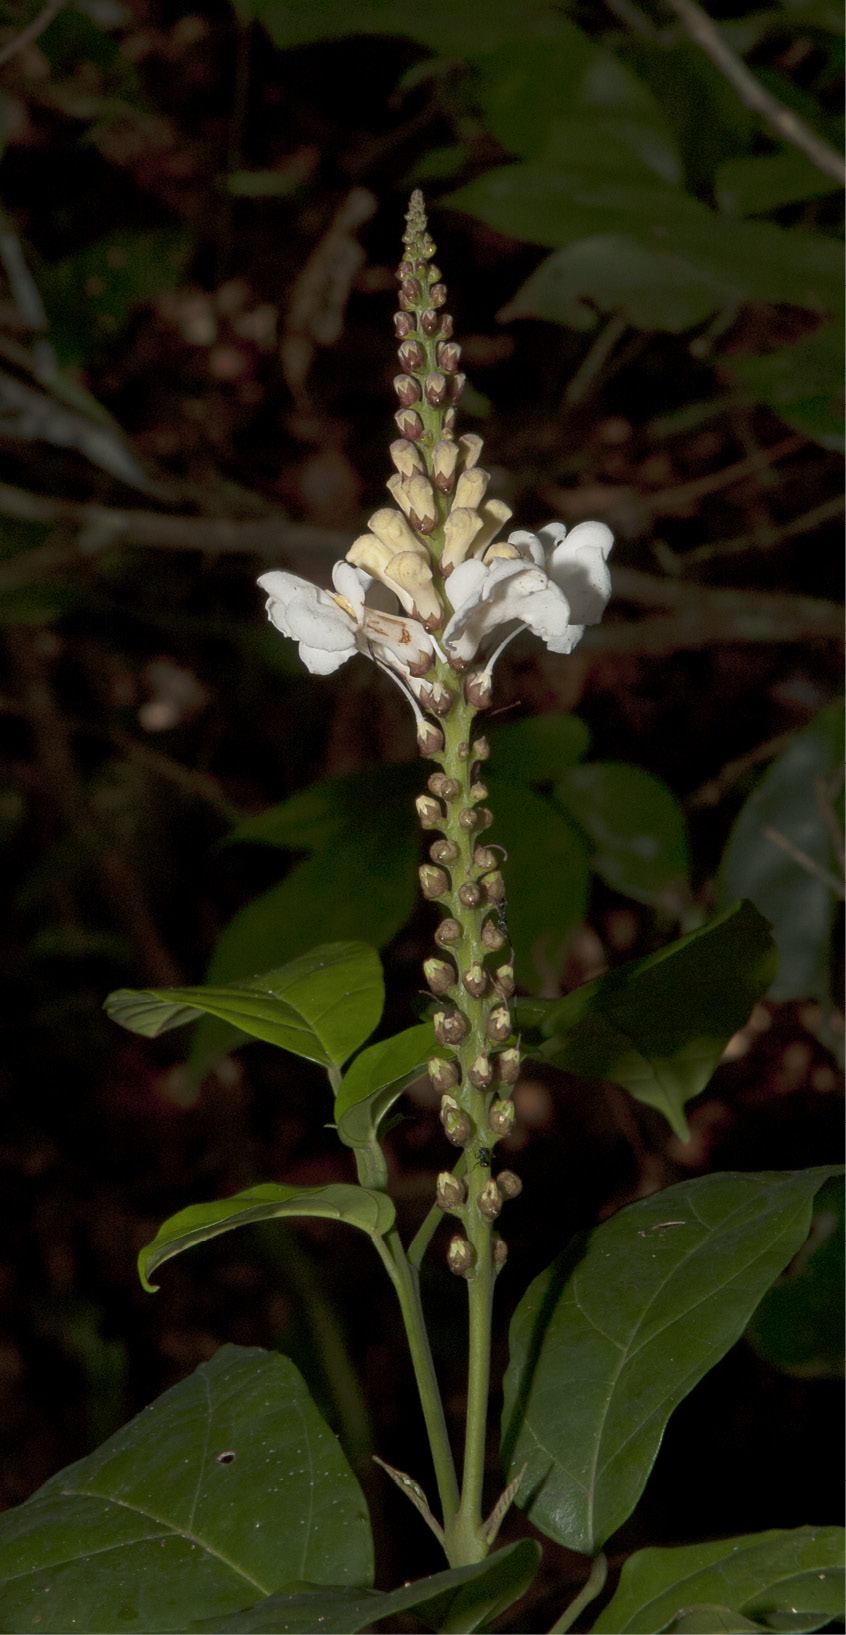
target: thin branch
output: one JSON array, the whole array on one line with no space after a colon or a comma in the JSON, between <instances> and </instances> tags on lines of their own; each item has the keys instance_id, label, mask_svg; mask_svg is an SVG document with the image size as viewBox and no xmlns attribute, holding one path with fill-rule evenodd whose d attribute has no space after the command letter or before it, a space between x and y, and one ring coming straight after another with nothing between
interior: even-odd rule
<instances>
[{"instance_id":1,"label":"thin branch","mask_svg":"<svg viewBox=\"0 0 846 1635\"><path fill-rule=\"evenodd\" d=\"M0 50L0 67L4 66L7 61L20 50L38 38L46 29L65 4L65 0L49 0L40 13L17 35Z\"/></svg>"},{"instance_id":2,"label":"thin branch","mask_svg":"<svg viewBox=\"0 0 846 1635\"><path fill-rule=\"evenodd\" d=\"M846 898L846 888L842 879L821 865L793 842L791 838L775 828L767 826L763 830L764 837L784 852L805 871L821 881L840 899Z\"/></svg>"},{"instance_id":3,"label":"thin branch","mask_svg":"<svg viewBox=\"0 0 846 1635\"><path fill-rule=\"evenodd\" d=\"M723 39L712 19L695 0L666 0L680 19L687 33L735 88L744 104L762 117L780 138L802 151L821 171L843 185L846 181L846 165L834 148L812 131L801 119L761 85L742 60Z\"/></svg>"}]
</instances>

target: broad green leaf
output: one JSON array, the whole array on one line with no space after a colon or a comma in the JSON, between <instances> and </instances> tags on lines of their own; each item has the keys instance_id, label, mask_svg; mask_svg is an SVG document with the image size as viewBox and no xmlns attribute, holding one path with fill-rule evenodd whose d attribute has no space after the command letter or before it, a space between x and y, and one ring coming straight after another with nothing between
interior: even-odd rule
<instances>
[{"instance_id":1,"label":"broad green leaf","mask_svg":"<svg viewBox=\"0 0 846 1635\"><path fill-rule=\"evenodd\" d=\"M236 0L237 14L246 20L256 18L263 23L277 46L284 49L318 40L357 34L379 34L409 38L461 59L475 57L511 40L522 41L529 37L554 40L561 24L560 9L552 0L540 0L529 13L513 5L513 0L485 0L484 27L480 26L479 12L474 6L455 6L451 0L432 0L423 8L412 0L359 0L353 9L343 0L322 0L319 6L311 0Z\"/></svg>"},{"instance_id":2,"label":"broad green leaf","mask_svg":"<svg viewBox=\"0 0 846 1635\"><path fill-rule=\"evenodd\" d=\"M0 1629L8 1633L35 1628L47 1635L78 1629L92 1635L119 1630L145 1635L184 1631L193 1619L219 1620L294 1580L361 1586L373 1582L372 1542L363 1496L337 1441L319 1415L297 1370L287 1358L257 1349L225 1346L188 1378L164 1394L92 1454L53 1477L27 1503L0 1516Z\"/></svg>"},{"instance_id":3,"label":"broad green leaf","mask_svg":"<svg viewBox=\"0 0 846 1635\"><path fill-rule=\"evenodd\" d=\"M109 996L105 1008L111 1018L132 1031L151 1037L197 1019L203 1013L233 1025L243 1032L325 1066L340 1066L378 1024L385 998L381 964L375 950L362 942L325 943L283 967L247 981L219 986L118 991Z\"/></svg>"},{"instance_id":4,"label":"broad green leaf","mask_svg":"<svg viewBox=\"0 0 846 1635\"><path fill-rule=\"evenodd\" d=\"M688 878L688 838L685 818L673 793L662 781L639 767L622 762L596 762L567 770L555 785L554 795L587 834L594 848L593 867L611 887L641 902L671 904Z\"/></svg>"},{"instance_id":5,"label":"broad green leaf","mask_svg":"<svg viewBox=\"0 0 846 1635\"><path fill-rule=\"evenodd\" d=\"M390 1230L395 1218L395 1208L386 1193L370 1191L361 1186L339 1183L318 1187L301 1188L296 1186L268 1183L258 1185L225 1199L188 1206L163 1223L152 1242L141 1250L138 1259L139 1274L144 1287L151 1292L158 1286L149 1281L151 1274L164 1262L187 1249L236 1228L278 1218L317 1217L335 1220L358 1227L373 1238Z\"/></svg>"},{"instance_id":6,"label":"broad green leaf","mask_svg":"<svg viewBox=\"0 0 846 1635\"><path fill-rule=\"evenodd\" d=\"M730 283L715 277L678 255L672 246L646 245L622 233L594 233L555 251L538 266L499 315L504 320L525 317L545 319L582 331L596 327L599 312L619 314L633 328L679 333L705 321L709 316L736 300L736 292Z\"/></svg>"},{"instance_id":7,"label":"broad green leaf","mask_svg":"<svg viewBox=\"0 0 846 1635\"><path fill-rule=\"evenodd\" d=\"M844 1365L843 1344L843 1295L846 1284L846 1266L844 1262L844 1194L842 1178L825 1184L817 1196L809 1239L783 1277L765 1295L747 1328L746 1338L771 1365L799 1378L842 1378Z\"/></svg>"},{"instance_id":8,"label":"broad green leaf","mask_svg":"<svg viewBox=\"0 0 846 1635\"><path fill-rule=\"evenodd\" d=\"M570 1549L594 1554L628 1517L642 1494L671 1412L738 1339L764 1292L800 1247L808 1233L814 1194L834 1170L830 1168L767 1174L718 1174L686 1181L625 1208L608 1221L575 1239L561 1257L534 1281L517 1308L510 1330L510 1361L504 1384L503 1453L511 1477L528 1465L518 1498L539 1530Z\"/></svg>"},{"instance_id":9,"label":"broad green leaf","mask_svg":"<svg viewBox=\"0 0 846 1635\"><path fill-rule=\"evenodd\" d=\"M394 830L397 811L404 808L407 828L414 832L416 818L413 802L422 787L421 768L416 762L361 771L341 777L323 780L297 793L257 816L243 821L230 832L226 843L255 842L291 850L313 852L327 849L348 838L357 836L363 844L370 833L378 832L380 840Z\"/></svg>"},{"instance_id":10,"label":"broad green leaf","mask_svg":"<svg viewBox=\"0 0 846 1635\"><path fill-rule=\"evenodd\" d=\"M191 1635L279 1635L347 1635L353 1635L398 1614L413 1610L431 1626L460 1635L484 1627L507 1610L529 1587L539 1566L540 1548L533 1540L520 1540L492 1554L483 1562L463 1568L448 1570L388 1592L329 1589L319 1590L307 1585L294 1586L222 1622L191 1624Z\"/></svg>"},{"instance_id":11,"label":"broad green leaf","mask_svg":"<svg viewBox=\"0 0 846 1635\"><path fill-rule=\"evenodd\" d=\"M791 344L757 356L721 358L720 368L759 402L767 405L789 425L825 447L840 451L843 447L843 385L840 365L843 349L843 329L840 323L831 321Z\"/></svg>"},{"instance_id":12,"label":"broad green leaf","mask_svg":"<svg viewBox=\"0 0 846 1635\"><path fill-rule=\"evenodd\" d=\"M771 985L777 966L777 954L767 923L749 902L740 902L700 930L692 932L653 955L625 964L551 1004L539 1023L548 1040L535 1052L565 1071L589 1078L609 1078L624 1086L635 1099L660 1111L681 1141L689 1136L683 1105L704 1088L718 1064L728 1040L747 1020L754 1004Z\"/></svg>"},{"instance_id":13,"label":"broad green leaf","mask_svg":"<svg viewBox=\"0 0 846 1635\"><path fill-rule=\"evenodd\" d=\"M664 1627L663 1635L744 1635L748 1631L762 1631L765 1626L746 1619L726 1605L700 1603L693 1607L688 1607Z\"/></svg>"},{"instance_id":14,"label":"broad green leaf","mask_svg":"<svg viewBox=\"0 0 846 1635\"><path fill-rule=\"evenodd\" d=\"M825 174L799 149L785 147L780 152L764 155L750 155L729 159L719 167L714 180L714 194L720 209L738 216L761 215L788 205L824 196L839 191L840 183Z\"/></svg>"},{"instance_id":15,"label":"broad green leaf","mask_svg":"<svg viewBox=\"0 0 846 1635\"><path fill-rule=\"evenodd\" d=\"M717 1629L818 1630L843 1612L843 1531L838 1527L800 1527L793 1530L777 1530L687 1546L641 1550L625 1562L617 1592L593 1625L594 1635L649 1635L658 1630L699 1628L706 1635ZM747 1623L685 1625L677 1621L683 1610L710 1600L729 1607L751 1621Z\"/></svg>"},{"instance_id":16,"label":"broad green leaf","mask_svg":"<svg viewBox=\"0 0 846 1635\"><path fill-rule=\"evenodd\" d=\"M512 782L523 782L532 786L553 783L567 767L574 765L587 751L590 741L589 729L578 716L547 713L493 726L490 733L491 753L490 767L494 775Z\"/></svg>"},{"instance_id":17,"label":"broad green leaf","mask_svg":"<svg viewBox=\"0 0 846 1635\"><path fill-rule=\"evenodd\" d=\"M483 838L506 847L507 926L515 949L517 979L527 986L534 986L531 973L543 983L552 971L558 977L569 939L584 920L591 874L588 849L581 831L551 801L522 784L509 782L485 768L485 782L489 788L494 824Z\"/></svg>"},{"instance_id":18,"label":"broad green leaf","mask_svg":"<svg viewBox=\"0 0 846 1635\"><path fill-rule=\"evenodd\" d=\"M766 831L775 831L824 871L836 871L837 865L831 833L824 814L825 788L842 764L843 708L837 704L823 711L809 727L798 733L780 758L769 769L744 805L731 833L721 865L718 888L722 902L740 894L751 899L772 924L781 962L769 992L777 1000L813 997L829 1000L831 989L831 938L837 902L833 889L777 844Z\"/></svg>"},{"instance_id":19,"label":"broad green leaf","mask_svg":"<svg viewBox=\"0 0 846 1635\"><path fill-rule=\"evenodd\" d=\"M403 1090L425 1071L426 1062L436 1049L432 1022L424 1022L365 1049L353 1061L345 1074L334 1103L334 1114L341 1140L350 1147L374 1138L380 1121Z\"/></svg>"}]
</instances>

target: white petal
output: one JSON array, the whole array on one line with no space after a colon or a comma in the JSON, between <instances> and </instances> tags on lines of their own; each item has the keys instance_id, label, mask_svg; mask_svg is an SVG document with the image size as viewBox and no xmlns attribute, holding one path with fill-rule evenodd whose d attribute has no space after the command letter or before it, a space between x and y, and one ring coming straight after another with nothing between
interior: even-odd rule
<instances>
[{"instance_id":1,"label":"white petal","mask_svg":"<svg viewBox=\"0 0 846 1635\"><path fill-rule=\"evenodd\" d=\"M333 673L350 658L355 655L356 649L354 645L347 651L328 652L323 649L310 647L304 643L300 643L299 648L300 658L312 674L327 675Z\"/></svg>"},{"instance_id":2,"label":"white petal","mask_svg":"<svg viewBox=\"0 0 846 1635\"><path fill-rule=\"evenodd\" d=\"M599 623L611 592L611 580L606 560L613 544L613 534L604 523L586 522L578 525L554 547L547 559L549 575L564 593L569 603L573 619L583 625Z\"/></svg>"},{"instance_id":3,"label":"white petal","mask_svg":"<svg viewBox=\"0 0 846 1635\"><path fill-rule=\"evenodd\" d=\"M543 567L545 563L545 552L542 538L527 530L517 530L508 535L508 542L520 548L523 553L528 555L536 565Z\"/></svg>"},{"instance_id":4,"label":"white petal","mask_svg":"<svg viewBox=\"0 0 846 1635\"><path fill-rule=\"evenodd\" d=\"M309 646L331 652L354 648L355 623L330 596L318 589L313 600L301 596L291 601L287 610L287 620L292 637Z\"/></svg>"},{"instance_id":5,"label":"white petal","mask_svg":"<svg viewBox=\"0 0 846 1635\"><path fill-rule=\"evenodd\" d=\"M363 612L366 590L365 580L370 577L359 572L353 565L342 559L334 564L331 577L336 590L351 605L359 621Z\"/></svg>"}]
</instances>

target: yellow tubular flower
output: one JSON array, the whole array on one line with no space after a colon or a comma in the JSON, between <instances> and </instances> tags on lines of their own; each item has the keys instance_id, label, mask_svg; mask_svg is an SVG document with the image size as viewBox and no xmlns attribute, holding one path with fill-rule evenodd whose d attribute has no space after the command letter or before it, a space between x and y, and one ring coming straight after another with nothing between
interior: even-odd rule
<instances>
[{"instance_id":1,"label":"yellow tubular flower","mask_svg":"<svg viewBox=\"0 0 846 1635\"><path fill-rule=\"evenodd\" d=\"M428 629L437 628L443 621L444 609L434 588L432 570L428 562L416 552L398 552L392 559L386 570L386 582L393 587L404 604L407 597L411 602L411 610Z\"/></svg>"},{"instance_id":2,"label":"yellow tubular flower","mask_svg":"<svg viewBox=\"0 0 846 1635\"><path fill-rule=\"evenodd\" d=\"M445 575L449 573L466 558L483 524L482 519L474 509L453 507L444 523L444 533L445 543L440 562L441 571Z\"/></svg>"}]
</instances>

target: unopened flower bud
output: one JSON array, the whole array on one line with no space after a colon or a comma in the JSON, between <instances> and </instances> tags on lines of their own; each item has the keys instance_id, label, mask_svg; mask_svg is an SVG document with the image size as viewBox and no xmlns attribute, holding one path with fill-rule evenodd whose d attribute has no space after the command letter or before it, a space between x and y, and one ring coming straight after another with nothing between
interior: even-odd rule
<instances>
[{"instance_id":1,"label":"unopened flower bud","mask_svg":"<svg viewBox=\"0 0 846 1635\"><path fill-rule=\"evenodd\" d=\"M444 528L444 548L441 558L441 568L444 573L451 570L465 560L482 525L481 520L473 509L452 507L445 521Z\"/></svg>"},{"instance_id":2,"label":"unopened flower bud","mask_svg":"<svg viewBox=\"0 0 846 1635\"><path fill-rule=\"evenodd\" d=\"M423 896L428 900L436 900L446 894L449 889L450 881L444 870L431 864L424 864L418 870Z\"/></svg>"},{"instance_id":3,"label":"unopened flower bud","mask_svg":"<svg viewBox=\"0 0 846 1635\"><path fill-rule=\"evenodd\" d=\"M521 1064L520 1051L512 1047L499 1053L496 1060L499 1076L502 1082L509 1085L514 1083L518 1080Z\"/></svg>"},{"instance_id":4,"label":"unopened flower bud","mask_svg":"<svg viewBox=\"0 0 846 1635\"><path fill-rule=\"evenodd\" d=\"M410 304L419 303L421 299L421 288L418 280L411 277L405 277L400 288L400 297ZM430 299L433 305L437 305L433 298L433 294L430 292Z\"/></svg>"},{"instance_id":5,"label":"unopened flower bud","mask_svg":"<svg viewBox=\"0 0 846 1635\"><path fill-rule=\"evenodd\" d=\"M493 1069L489 1058L485 1055L480 1055L474 1061L468 1073L468 1078L475 1088L483 1091L488 1089L493 1079Z\"/></svg>"},{"instance_id":6,"label":"unopened flower bud","mask_svg":"<svg viewBox=\"0 0 846 1635\"><path fill-rule=\"evenodd\" d=\"M523 1183L519 1176L509 1170L502 1170L496 1178L500 1193L505 1200L511 1200L519 1196L523 1189Z\"/></svg>"},{"instance_id":7,"label":"unopened flower bud","mask_svg":"<svg viewBox=\"0 0 846 1635\"><path fill-rule=\"evenodd\" d=\"M437 714L445 718L450 712L454 702L452 694L448 688L439 681L435 681L430 689L431 695L431 702L429 707Z\"/></svg>"},{"instance_id":8,"label":"unopened flower bud","mask_svg":"<svg viewBox=\"0 0 846 1635\"><path fill-rule=\"evenodd\" d=\"M461 828L469 833L475 830L478 825L478 817L476 811L470 808L465 808L458 814L458 823Z\"/></svg>"},{"instance_id":9,"label":"unopened flower bud","mask_svg":"<svg viewBox=\"0 0 846 1635\"><path fill-rule=\"evenodd\" d=\"M441 371L435 371L428 375L424 384L424 391L427 402L434 407L439 407L447 397L449 389L447 378Z\"/></svg>"},{"instance_id":10,"label":"unopened flower bud","mask_svg":"<svg viewBox=\"0 0 846 1635\"><path fill-rule=\"evenodd\" d=\"M465 1201L466 1189L464 1182L447 1170L438 1175L436 1185L436 1202L443 1211L450 1211L461 1207Z\"/></svg>"},{"instance_id":11,"label":"unopened flower bud","mask_svg":"<svg viewBox=\"0 0 846 1635\"><path fill-rule=\"evenodd\" d=\"M492 1257L494 1265L498 1272L506 1262L508 1254L507 1245L498 1234L494 1234L492 1245Z\"/></svg>"},{"instance_id":12,"label":"unopened flower bud","mask_svg":"<svg viewBox=\"0 0 846 1635\"><path fill-rule=\"evenodd\" d=\"M497 859L496 854L490 847L484 846L477 846L474 851L473 856L473 862L478 867L487 870L492 868L496 865ZM474 743L474 753L476 747Z\"/></svg>"},{"instance_id":13,"label":"unopened flower bud","mask_svg":"<svg viewBox=\"0 0 846 1635\"><path fill-rule=\"evenodd\" d=\"M498 968L495 974L496 985L505 998L509 998L513 995L515 988L514 972L512 964L505 964Z\"/></svg>"},{"instance_id":14,"label":"unopened flower bud","mask_svg":"<svg viewBox=\"0 0 846 1635\"><path fill-rule=\"evenodd\" d=\"M442 419L442 428L444 435L453 434L455 430L457 418L455 409L451 407L444 411Z\"/></svg>"},{"instance_id":15,"label":"unopened flower bud","mask_svg":"<svg viewBox=\"0 0 846 1635\"><path fill-rule=\"evenodd\" d=\"M436 349L436 357L439 368L446 374L453 374L457 370L461 354L461 347L456 342L440 342Z\"/></svg>"},{"instance_id":16,"label":"unopened flower bud","mask_svg":"<svg viewBox=\"0 0 846 1635\"><path fill-rule=\"evenodd\" d=\"M458 758L463 762L467 760L469 756L469 745L465 742L461 741L458 746L457 751Z\"/></svg>"},{"instance_id":17,"label":"unopened flower bud","mask_svg":"<svg viewBox=\"0 0 846 1635\"><path fill-rule=\"evenodd\" d=\"M407 504L406 509L412 526L417 532L428 533L433 531L439 520L439 514L431 484L426 477L420 474L415 474L403 484Z\"/></svg>"},{"instance_id":18,"label":"unopened flower bud","mask_svg":"<svg viewBox=\"0 0 846 1635\"><path fill-rule=\"evenodd\" d=\"M445 1012L439 1011L435 1013L433 1025L436 1039L438 1043L451 1046L461 1043L468 1033L468 1025L463 1015L457 1011Z\"/></svg>"},{"instance_id":19,"label":"unopened flower bud","mask_svg":"<svg viewBox=\"0 0 846 1635\"><path fill-rule=\"evenodd\" d=\"M483 926L481 934L481 940L485 947L492 952L498 951L504 946L506 939L504 935L492 920L487 920Z\"/></svg>"},{"instance_id":20,"label":"unopened flower bud","mask_svg":"<svg viewBox=\"0 0 846 1635\"><path fill-rule=\"evenodd\" d=\"M483 441L477 434L469 433L462 436L459 440L459 446L463 459L463 467L466 472L476 465L483 449Z\"/></svg>"},{"instance_id":21,"label":"unopened flower bud","mask_svg":"<svg viewBox=\"0 0 846 1635\"><path fill-rule=\"evenodd\" d=\"M497 869L484 875L480 882L488 902L496 904L502 903L505 899L505 886L501 871Z\"/></svg>"},{"instance_id":22,"label":"unopened flower bud","mask_svg":"<svg viewBox=\"0 0 846 1635\"><path fill-rule=\"evenodd\" d=\"M429 829L440 826L443 822L444 814L439 802L428 797L422 795L416 798L415 804L421 824L424 829Z\"/></svg>"},{"instance_id":23,"label":"unopened flower bud","mask_svg":"<svg viewBox=\"0 0 846 1635\"><path fill-rule=\"evenodd\" d=\"M454 331L454 322L451 315L441 310L440 317L440 335L444 340L452 338Z\"/></svg>"},{"instance_id":24,"label":"unopened flower bud","mask_svg":"<svg viewBox=\"0 0 846 1635\"><path fill-rule=\"evenodd\" d=\"M514 1104L511 1100L497 1099L492 1104L488 1113L488 1122L491 1129L498 1137L506 1136L513 1127L516 1114Z\"/></svg>"},{"instance_id":25,"label":"unopened flower bud","mask_svg":"<svg viewBox=\"0 0 846 1635\"><path fill-rule=\"evenodd\" d=\"M467 677L464 684L465 697L468 703L477 710L485 709L489 707L492 695L491 677L488 673L477 673Z\"/></svg>"},{"instance_id":26,"label":"unopened flower bud","mask_svg":"<svg viewBox=\"0 0 846 1635\"><path fill-rule=\"evenodd\" d=\"M465 1277L469 1275L473 1268L476 1258L475 1250L466 1238L456 1235L451 1239L447 1253L447 1263L450 1270L456 1275Z\"/></svg>"},{"instance_id":27,"label":"unopened flower bud","mask_svg":"<svg viewBox=\"0 0 846 1635\"><path fill-rule=\"evenodd\" d=\"M389 452L396 470L401 476L410 477L416 473L422 473L424 469L422 458L418 449L405 439L398 439L390 444Z\"/></svg>"},{"instance_id":28,"label":"unopened flower bud","mask_svg":"<svg viewBox=\"0 0 846 1635\"><path fill-rule=\"evenodd\" d=\"M441 280L442 276L439 268L432 262L426 269L426 277L430 283L436 283Z\"/></svg>"},{"instance_id":29,"label":"unopened flower bud","mask_svg":"<svg viewBox=\"0 0 846 1635\"><path fill-rule=\"evenodd\" d=\"M441 329L441 318L439 313L431 309L427 309L422 312L420 316L420 327L425 335L429 338L435 337Z\"/></svg>"},{"instance_id":30,"label":"unopened flower bud","mask_svg":"<svg viewBox=\"0 0 846 1635\"><path fill-rule=\"evenodd\" d=\"M438 927L434 935L434 940L439 947L448 948L461 939L462 933L460 924L453 918L445 918Z\"/></svg>"},{"instance_id":31,"label":"unopened flower bud","mask_svg":"<svg viewBox=\"0 0 846 1635\"><path fill-rule=\"evenodd\" d=\"M424 720L417 728L417 741L421 754L427 757L434 756L443 750L445 741L443 731L433 723Z\"/></svg>"},{"instance_id":32,"label":"unopened flower bud","mask_svg":"<svg viewBox=\"0 0 846 1635\"><path fill-rule=\"evenodd\" d=\"M395 333L398 339L403 339L412 333L415 327L414 319L410 312L404 311L400 311L394 314L394 323Z\"/></svg>"},{"instance_id":33,"label":"unopened flower bud","mask_svg":"<svg viewBox=\"0 0 846 1635\"><path fill-rule=\"evenodd\" d=\"M458 1147L466 1147L472 1138L473 1127L467 1115L457 1108L446 1109L442 1107L440 1119L445 1135L451 1144Z\"/></svg>"},{"instance_id":34,"label":"unopened flower bud","mask_svg":"<svg viewBox=\"0 0 846 1635\"><path fill-rule=\"evenodd\" d=\"M459 451L458 446L454 441L440 440L434 446L432 453L432 474L435 485L442 493L450 492L454 483Z\"/></svg>"},{"instance_id":35,"label":"unopened flower bud","mask_svg":"<svg viewBox=\"0 0 846 1635\"><path fill-rule=\"evenodd\" d=\"M454 505L458 507L466 507L475 511L484 497L486 489L490 479L489 474L480 467L476 466L470 470L463 471L458 479L455 490Z\"/></svg>"},{"instance_id":36,"label":"unopened flower bud","mask_svg":"<svg viewBox=\"0 0 846 1635\"><path fill-rule=\"evenodd\" d=\"M443 771L440 770L430 775L427 781L427 787L430 793L436 797L440 797L442 793L444 784L448 781Z\"/></svg>"},{"instance_id":37,"label":"unopened flower bud","mask_svg":"<svg viewBox=\"0 0 846 1635\"><path fill-rule=\"evenodd\" d=\"M421 400L421 387L413 377L406 375L399 375L394 378L393 385L399 402L403 408L410 408Z\"/></svg>"},{"instance_id":38,"label":"unopened flower bud","mask_svg":"<svg viewBox=\"0 0 846 1635\"><path fill-rule=\"evenodd\" d=\"M481 899L481 891L478 885L473 882L467 881L462 884L458 890L458 896L459 900L465 907L472 908L477 906Z\"/></svg>"},{"instance_id":39,"label":"unopened flower bud","mask_svg":"<svg viewBox=\"0 0 846 1635\"><path fill-rule=\"evenodd\" d=\"M467 376L461 372L449 377L449 397L453 403L457 403L460 399L467 382Z\"/></svg>"},{"instance_id":40,"label":"unopened flower bud","mask_svg":"<svg viewBox=\"0 0 846 1635\"><path fill-rule=\"evenodd\" d=\"M455 842L450 839L441 839L432 844L429 854L433 861L440 864L451 864L456 860L459 854Z\"/></svg>"},{"instance_id":41,"label":"unopened flower bud","mask_svg":"<svg viewBox=\"0 0 846 1635\"><path fill-rule=\"evenodd\" d=\"M496 1181L491 1179L482 1189L477 1198L477 1204L480 1212L487 1221L494 1221L500 1214L503 1201Z\"/></svg>"},{"instance_id":42,"label":"unopened flower bud","mask_svg":"<svg viewBox=\"0 0 846 1635\"><path fill-rule=\"evenodd\" d=\"M397 269L396 276L400 282L412 276L414 272L414 266L412 261L407 256L402 259ZM412 240L406 240L406 236L403 234L403 243L410 242Z\"/></svg>"},{"instance_id":43,"label":"unopened flower bud","mask_svg":"<svg viewBox=\"0 0 846 1635\"><path fill-rule=\"evenodd\" d=\"M444 306L447 297L447 291L446 286L442 283L436 283L429 289L429 297L432 307L437 308Z\"/></svg>"},{"instance_id":44,"label":"unopened flower bud","mask_svg":"<svg viewBox=\"0 0 846 1635\"><path fill-rule=\"evenodd\" d=\"M407 340L400 346L398 355L402 369L407 373L422 370L425 364L425 355L423 347L417 340Z\"/></svg>"},{"instance_id":45,"label":"unopened flower bud","mask_svg":"<svg viewBox=\"0 0 846 1635\"><path fill-rule=\"evenodd\" d=\"M469 793L471 799L475 802L481 801L487 798L489 794L488 788L481 781L477 780L471 786Z\"/></svg>"},{"instance_id":46,"label":"unopened flower bud","mask_svg":"<svg viewBox=\"0 0 846 1635\"><path fill-rule=\"evenodd\" d=\"M424 962L423 970L429 987L433 994L438 997L449 991L457 982L457 973L451 963L434 958L430 958Z\"/></svg>"},{"instance_id":47,"label":"unopened flower bud","mask_svg":"<svg viewBox=\"0 0 846 1635\"><path fill-rule=\"evenodd\" d=\"M461 786L457 780L453 778L445 778L441 792L441 796L445 802L450 803L454 801L461 792Z\"/></svg>"},{"instance_id":48,"label":"unopened flower bud","mask_svg":"<svg viewBox=\"0 0 846 1635\"><path fill-rule=\"evenodd\" d=\"M412 442L416 442L422 437L424 430L423 421L414 409L401 408L394 416L395 422L403 438Z\"/></svg>"},{"instance_id":49,"label":"unopened flower bud","mask_svg":"<svg viewBox=\"0 0 846 1635\"><path fill-rule=\"evenodd\" d=\"M430 1080L434 1088L443 1093L449 1092L460 1083L460 1070L458 1065L453 1059L445 1060L440 1057L431 1057L427 1064L427 1068Z\"/></svg>"},{"instance_id":50,"label":"unopened flower bud","mask_svg":"<svg viewBox=\"0 0 846 1635\"><path fill-rule=\"evenodd\" d=\"M490 748L489 743L486 737L483 735L473 741L472 748L473 757L477 760L481 761L488 760L490 753Z\"/></svg>"},{"instance_id":51,"label":"unopened flower bud","mask_svg":"<svg viewBox=\"0 0 846 1635\"><path fill-rule=\"evenodd\" d=\"M497 1006L490 1012L487 1020L486 1029L487 1036L495 1043L502 1043L509 1037L512 1031L511 1018L505 1006Z\"/></svg>"},{"instance_id":52,"label":"unopened flower bud","mask_svg":"<svg viewBox=\"0 0 846 1635\"><path fill-rule=\"evenodd\" d=\"M469 994L475 998L481 997L486 991L488 984L487 974L481 964L475 962L462 974L462 983Z\"/></svg>"}]
</instances>

